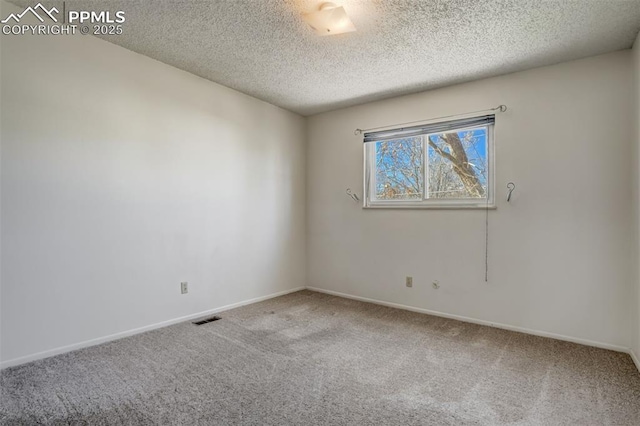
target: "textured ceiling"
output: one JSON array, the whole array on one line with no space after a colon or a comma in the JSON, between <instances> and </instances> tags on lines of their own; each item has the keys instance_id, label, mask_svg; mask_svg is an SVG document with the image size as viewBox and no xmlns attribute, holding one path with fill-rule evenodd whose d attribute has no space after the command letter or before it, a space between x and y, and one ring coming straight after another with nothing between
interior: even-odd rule
<instances>
[{"instance_id":1,"label":"textured ceiling","mask_svg":"<svg viewBox=\"0 0 640 426\"><path fill-rule=\"evenodd\" d=\"M325 37L316 36L301 19L301 14L317 10L322 0L238 0L170 1L162 0L66 1L67 10L75 8L125 10L124 35L103 37L113 43L303 115L307 115L374 100L609 52L629 48L640 28L640 0L333 0L336 4L344 6L357 28L357 32ZM19 0L12 2L25 6L34 2Z\"/></svg>"}]
</instances>

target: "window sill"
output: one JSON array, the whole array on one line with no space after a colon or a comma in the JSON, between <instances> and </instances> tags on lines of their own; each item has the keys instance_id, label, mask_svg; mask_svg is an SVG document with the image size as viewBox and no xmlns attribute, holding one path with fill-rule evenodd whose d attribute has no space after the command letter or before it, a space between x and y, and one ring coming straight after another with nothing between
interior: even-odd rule
<instances>
[{"instance_id":1,"label":"window sill","mask_svg":"<svg viewBox=\"0 0 640 426\"><path fill-rule=\"evenodd\" d=\"M467 205L459 204L461 205L449 204L427 205L385 205L375 204L361 207L368 210L383 209L398 209L409 210L413 209L424 210L486 210L496 210L497 208L496 204L482 205Z\"/></svg>"}]
</instances>

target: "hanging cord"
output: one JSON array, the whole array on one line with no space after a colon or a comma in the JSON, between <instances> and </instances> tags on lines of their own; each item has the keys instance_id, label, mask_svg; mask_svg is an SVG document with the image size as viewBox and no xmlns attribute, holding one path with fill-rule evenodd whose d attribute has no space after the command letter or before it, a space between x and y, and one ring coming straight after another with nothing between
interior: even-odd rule
<instances>
[{"instance_id":1,"label":"hanging cord","mask_svg":"<svg viewBox=\"0 0 640 426\"><path fill-rule=\"evenodd\" d=\"M485 214L485 282L488 282L488 278L489 262L488 258L489 254L488 255L489 245L489 195L487 190Z\"/></svg>"},{"instance_id":2,"label":"hanging cord","mask_svg":"<svg viewBox=\"0 0 640 426\"><path fill-rule=\"evenodd\" d=\"M485 282L488 282L488 274L489 264L488 260L489 238L489 198L487 194L486 210L485 217ZM507 202L510 202L512 194L515 189L515 185L512 181L507 184L508 193L507 196Z\"/></svg>"}]
</instances>

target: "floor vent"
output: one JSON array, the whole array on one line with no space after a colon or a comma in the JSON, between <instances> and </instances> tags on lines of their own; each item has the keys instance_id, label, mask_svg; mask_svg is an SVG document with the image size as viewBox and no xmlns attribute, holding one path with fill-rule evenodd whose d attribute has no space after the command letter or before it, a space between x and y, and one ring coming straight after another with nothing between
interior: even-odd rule
<instances>
[{"instance_id":1,"label":"floor vent","mask_svg":"<svg viewBox=\"0 0 640 426\"><path fill-rule=\"evenodd\" d=\"M193 320L193 324L197 325L201 325L215 321L219 320L222 318L218 316L212 316L200 320L194 321Z\"/></svg>"}]
</instances>

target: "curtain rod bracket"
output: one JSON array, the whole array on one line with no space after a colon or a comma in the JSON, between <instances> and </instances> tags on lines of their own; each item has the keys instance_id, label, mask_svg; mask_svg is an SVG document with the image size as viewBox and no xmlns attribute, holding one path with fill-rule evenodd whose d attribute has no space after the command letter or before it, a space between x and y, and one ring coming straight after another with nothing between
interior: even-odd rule
<instances>
[{"instance_id":1,"label":"curtain rod bracket","mask_svg":"<svg viewBox=\"0 0 640 426\"><path fill-rule=\"evenodd\" d=\"M351 188L347 188L346 190L346 194L350 197L351 197L352 200L356 202L359 202L360 200L356 193L352 192Z\"/></svg>"},{"instance_id":2,"label":"curtain rod bracket","mask_svg":"<svg viewBox=\"0 0 640 426\"><path fill-rule=\"evenodd\" d=\"M515 189L515 185L513 182L509 182L507 185L508 192L507 197L507 202L510 202L512 194L512 193Z\"/></svg>"}]
</instances>

